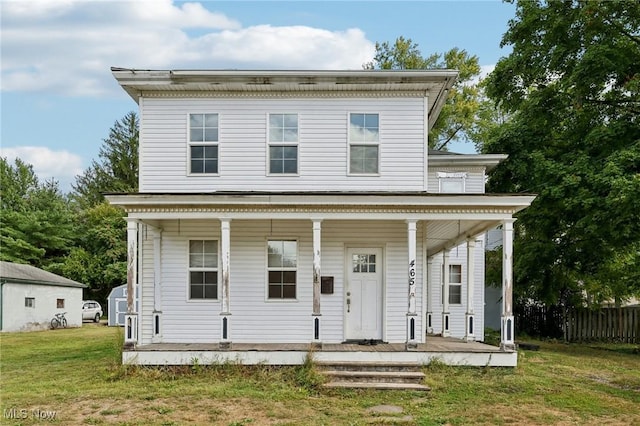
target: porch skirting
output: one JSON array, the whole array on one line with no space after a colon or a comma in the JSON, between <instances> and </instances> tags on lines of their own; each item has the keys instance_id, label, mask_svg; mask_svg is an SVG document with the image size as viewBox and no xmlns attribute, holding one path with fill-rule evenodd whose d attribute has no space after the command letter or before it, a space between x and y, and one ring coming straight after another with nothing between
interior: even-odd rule
<instances>
[{"instance_id":1,"label":"porch skirting","mask_svg":"<svg viewBox=\"0 0 640 426\"><path fill-rule=\"evenodd\" d=\"M382 344L372 345L346 344L326 344L316 347L311 343L307 344L303 343L294 344L234 343L229 350L220 349L219 344L196 344L162 343L139 346L134 349L123 351L123 364L144 365L213 365L217 364L268 365L301 365L310 353L316 362L404 363L414 365L426 365L435 361L448 365L469 366L515 367L517 363L517 351L504 351L497 347L477 342L466 342L461 340L438 337L429 337L427 343L417 345L417 349L408 351L405 344Z\"/></svg>"}]
</instances>

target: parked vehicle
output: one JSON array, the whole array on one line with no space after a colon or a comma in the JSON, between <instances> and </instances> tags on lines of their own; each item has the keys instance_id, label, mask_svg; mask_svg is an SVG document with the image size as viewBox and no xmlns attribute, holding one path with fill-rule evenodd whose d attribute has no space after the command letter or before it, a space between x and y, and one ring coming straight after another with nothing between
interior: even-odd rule
<instances>
[{"instance_id":1,"label":"parked vehicle","mask_svg":"<svg viewBox=\"0 0 640 426\"><path fill-rule=\"evenodd\" d=\"M83 301L82 313L82 317L83 321L86 320L92 320L97 323L100 319L103 313L101 306L98 302L90 300L86 301Z\"/></svg>"}]
</instances>

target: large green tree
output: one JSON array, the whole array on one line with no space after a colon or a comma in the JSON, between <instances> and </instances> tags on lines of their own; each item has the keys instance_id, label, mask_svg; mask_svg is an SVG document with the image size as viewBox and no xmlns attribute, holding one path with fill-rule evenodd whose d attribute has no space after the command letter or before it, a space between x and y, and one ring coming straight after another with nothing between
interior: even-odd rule
<instances>
[{"instance_id":1,"label":"large green tree","mask_svg":"<svg viewBox=\"0 0 640 426\"><path fill-rule=\"evenodd\" d=\"M522 289L520 297L532 297L546 302L583 303L585 299L596 302L613 297L619 299L640 292L640 3L628 1L525 1L517 3L516 14L503 37L502 44L512 46L512 53L501 59L487 81L487 93L510 117L484 146L484 152L508 153L510 158L495 169L490 177L490 190L497 192L527 192L539 194L532 206L520 214L517 222L515 267L516 289Z\"/></svg>"},{"instance_id":2,"label":"large green tree","mask_svg":"<svg viewBox=\"0 0 640 426\"><path fill-rule=\"evenodd\" d=\"M73 191L72 198L83 207L91 207L104 201L103 192L136 192L138 187L138 165L139 125L137 116L135 112L129 112L120 120L115 122L99 151L99 161L94 160L89 168L81 175L76 177L76 182L72 185Z\"/></svg>"},{"instance_id":3,"label":"large green tree","mask_svg":"<svg viewBox=\"0 0 640 426\"><path fill-rule=\"evenodd\" d=\"M423 57L416 43L403 37L398 37L392 45L388 42L376 43L376 54L372 62L364 65L365 69L454 69L459 71L459 76L451 90L440 114L429 135L429 146L434 149L445 150L450 142L459 140L468 141L478 125L478 120L483 118L478 112L485 99L477 82L481 71L477 56L471 55L464 50L454 47L443 54L437 53Z\"/></svg>"},{"instance_id":4,"label":"large green tree","mask_svg":"<svg viewBox=\"0 0 640 426\"><path fill-rule=\"evenodd\" d=\"M68 253L73 243L73 227L74 215L65 196L60 191L55 180L40 182L31 165L25 163L18 158L13 165L4 158L0 158L0 259L11 262L32 264L38 267L47 267L50 263L58 261Z\"/></svg>"},{"instance_id":5,"label":"large green tree","mask_svg":"<svg viewBox=\"0 0 640 426\"><path fill-rule=\"evenodd\" d=\"M85 283L89 286L86 296L104 303L113 287L126 283L126 263L127 259L126 238L126 225L121 208L109 205L106 201L81 211L78 216L75 230L78 236L78 242L61 262L51 265L49 269L54 272L74 280Z\"/></svg>"}]
</instances>

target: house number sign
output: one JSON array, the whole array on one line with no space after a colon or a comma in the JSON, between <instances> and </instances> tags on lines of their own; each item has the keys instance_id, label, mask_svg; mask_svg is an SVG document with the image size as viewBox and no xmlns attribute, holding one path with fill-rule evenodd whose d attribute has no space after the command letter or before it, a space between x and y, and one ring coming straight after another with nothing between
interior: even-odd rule
<instances>
[{"instance_id":1,"label":"house number sign","mask_svg":"<svg viewBox=\"0 0 640 426\"><path fill-rule=\"evenodd\" d=\"M415 280L416 272L415 263L415 259L412 259L409 264L409 312L411 313L415 312L415 297L416 293Z\"/></svg>"}]
</instances>

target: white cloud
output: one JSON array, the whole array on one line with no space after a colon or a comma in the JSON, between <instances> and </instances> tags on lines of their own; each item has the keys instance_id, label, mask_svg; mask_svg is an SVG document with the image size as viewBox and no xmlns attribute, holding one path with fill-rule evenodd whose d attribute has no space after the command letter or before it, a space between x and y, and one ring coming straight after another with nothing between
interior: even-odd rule
<instances>
[{"instance_id":1,"label":"white cloud","mask_svg":"<svg viewBox=\"0 0 640 426\"><path fill-rule=\"evenodd\" d=\"M75 176L79 175L83 173L82 158L78 155L65 151L54 151L49 148L40 146L22 146L20 147L4 147L0 148L0 156L4 157L12 165L17 157L24 162L33 166L34 171L40 180L44 181L52 178L59 182L60 188L64 193L70 190L70 183L75 181Z\"/></svg>"},{"instance_id":2,"label":"white cloud","mask_svg":"<svg viewBox=\"0 0 640 426\"><path fill-rule=\"evenodd\" d=\"M281 69L285 68L328 69L359 69L374 56L374 45L361 30L331 31L304 26L280 27L261 25L243 28L239 22L221 13L209 11L197 2L176 4L171 0L139 1L34 0L0 1L2 12L2 68L1 83L3 91L35 91L80 96L95 96L121 92L108 70L112 66L139 68L228 68Z\"/></svg>"}]
</instances>

